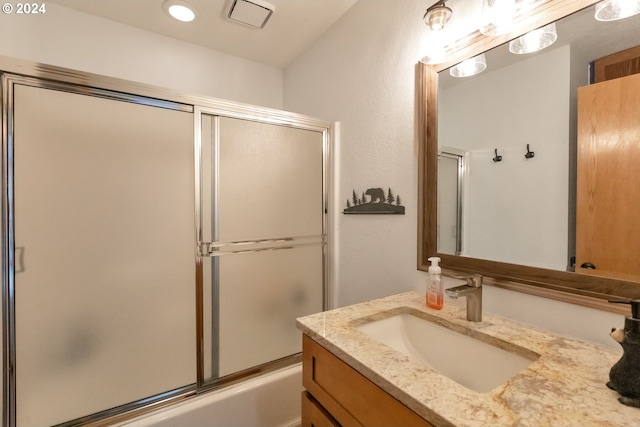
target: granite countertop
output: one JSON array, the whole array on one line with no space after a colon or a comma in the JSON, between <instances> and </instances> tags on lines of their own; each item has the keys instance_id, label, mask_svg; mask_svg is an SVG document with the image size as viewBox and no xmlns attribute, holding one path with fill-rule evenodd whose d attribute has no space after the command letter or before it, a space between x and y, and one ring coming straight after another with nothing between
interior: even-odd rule
<instances>
[{"instance_id":1,"label":"granite countertop","mask_svg":"<svg viewBox=\"0 0 640 427\"><path fill-rule=\"evenodd\" d=\"M436 425L469 426L640 426L640 409L626 406L617 401L618 394L605 386L610 368L622 355L618 352L484 312L482 322L467 322L465 309L448 303L439 311L426 307L423 295L412 291L296 319L298 328L428 421ZM497 344L510 351L538 356L529 366L498 387L486 393L479 393L465 387L377 341L356 328L364 323L385 318L400 313L410 313L490 343ZM473 354L468 357L469 363L473 363Z\"/></svg>"}]
</instances>

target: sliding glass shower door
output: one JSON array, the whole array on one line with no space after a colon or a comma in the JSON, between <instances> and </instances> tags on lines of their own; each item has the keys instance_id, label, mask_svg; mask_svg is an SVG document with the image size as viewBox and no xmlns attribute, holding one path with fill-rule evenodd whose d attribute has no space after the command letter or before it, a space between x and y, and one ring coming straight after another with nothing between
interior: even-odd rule
<instances>
[{"instance_id":1,"label":"sliding glass shower door","mask_svg":"<svg viewBox=\"0 0 640 427\"><path fill-rule=\"evenodd\" d=\"M153 107L120 99L75 94L72 87L44 88L26 83L11 85L13 109L13 187L16 260L15 273L16 425L21 426L51 426L195 383L195 301L193 113L174 109Z\"/></svg>"},{"instance_id":2,"label":"sliding glass shower door","mask_svg":"<svg viewBox=\"0 0 640 427\"><path fill-rule=\"evenodd\" d=\"M110 82L107 90L88 84L94 82L59 70L50 78L44 65L38 78L1 72L3 111L1 222L3 362L3 425L10 427L70 426L105 423L225 385L239 379L299 361L302 343L294 319L326 308L326 179L329 123L290 113L200 99L204 107L178 96L177 101L164 100L151 89L140 95L122 82Z\"/></svg>"},{"instance_id":3,"label":"sliding glass shower door","mask_svg":"<svg viewBox=\"0 0 640 427\"><path fill-rule=\"evenodd\" d=\"M300 338L294 318L323 310L324 246L324 135L322 131L290 127L251 119L235 118L203 113L201 117L202 182L199 236L203 266L204 360L203 382L214 382L218 379L250 372L269 362L291 356L302 351Z\"/></svg>"}]
</instances>

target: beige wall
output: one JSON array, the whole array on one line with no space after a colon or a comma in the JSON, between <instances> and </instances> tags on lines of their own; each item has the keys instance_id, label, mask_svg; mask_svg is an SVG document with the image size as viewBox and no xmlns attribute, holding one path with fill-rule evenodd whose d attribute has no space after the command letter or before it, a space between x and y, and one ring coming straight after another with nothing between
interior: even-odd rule
<instances>
[{"instance_id":1,"label":"beige wall","mask_svg":"<svg viewBox=\"0 0 640 427\"><path fill-rule=\"evenodd\" d=\"M173 89L186 94L204 95L273 108L282 108L282 71L274 68L114 22L53 4L47 3L47 13L39 15L0 14L0 55L29 60Z\"/></svg>"}]
</instances>

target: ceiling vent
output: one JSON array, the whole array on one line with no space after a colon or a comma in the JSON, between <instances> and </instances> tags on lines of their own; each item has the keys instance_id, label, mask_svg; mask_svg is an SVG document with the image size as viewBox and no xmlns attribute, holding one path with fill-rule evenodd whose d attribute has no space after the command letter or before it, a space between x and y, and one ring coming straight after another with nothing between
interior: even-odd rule
<instances>
[{"instance_id":1,"label":"ceiling vent","mask_svg":"<svg viewBox=\"0 0 640 427\"><path fill-rule=\"evenodd\" d=\"M233 0L227 16L229 20L248 26L259 29L263 28L273 13L275 7L269 3L259 0Z\"/></svg>"}]
</instances>

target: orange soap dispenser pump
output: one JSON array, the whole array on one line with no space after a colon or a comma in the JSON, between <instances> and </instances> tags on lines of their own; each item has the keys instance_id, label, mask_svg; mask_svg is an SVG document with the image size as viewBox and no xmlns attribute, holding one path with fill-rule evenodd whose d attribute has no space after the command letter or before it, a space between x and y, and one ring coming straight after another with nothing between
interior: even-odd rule
<instances>
[{"instance_id":1,"label":"orange soap dispenser pump","mask_svg":"<svg viewBox=\"0 0 640 427\"><path fill-rule=\"evenodd\" d=\"M426 303L428 307L438 310L442 309L443 305L443 289L441 275L441 269L438 263L441 261L439 257L431 257L427 259L431 264L428 269L428 275L429 273L427 288L426 299Z\"/></svg>"}]
</instances>

